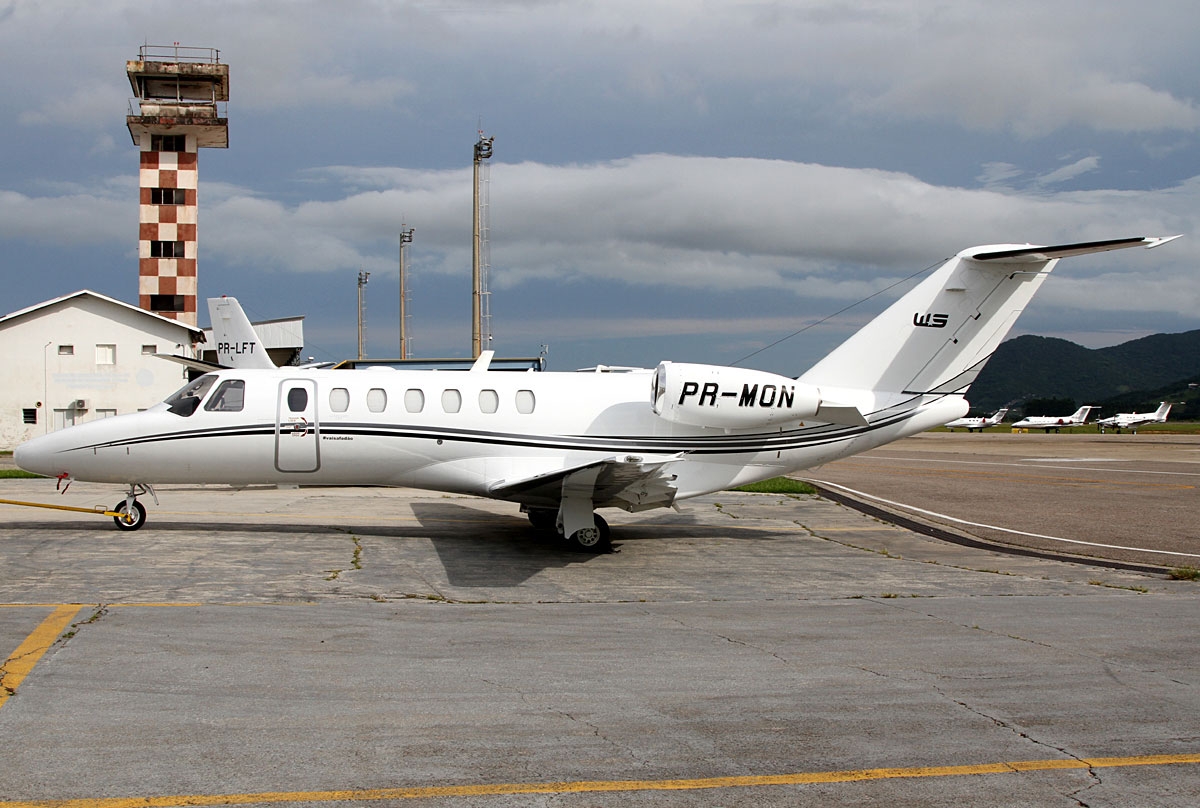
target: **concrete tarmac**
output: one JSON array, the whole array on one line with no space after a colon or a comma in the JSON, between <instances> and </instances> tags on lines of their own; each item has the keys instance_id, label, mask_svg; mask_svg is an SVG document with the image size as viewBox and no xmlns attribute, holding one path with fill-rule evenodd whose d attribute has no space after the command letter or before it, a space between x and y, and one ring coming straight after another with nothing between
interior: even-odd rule
<instances>
[{"instance_id":1,"label":"concrete tarmac","mask_svg":"<svg viewBox=\"0 0 1200 808\"><path fill-rule=\"evenodd\" d=\"M929 432L798 475L864 502L959 534L1011 546L1167 568L1200 564L1200 435L1135 434L1014 434L996 429L983 434Z\"/></svg>"},{"instance_id":2,"label":"concrete tarmac","mask_svg":"<svg viewBox=\"0 0 1200 808\"><path fill-rule=\"evenodd\" d=\"M246 489L164 486L143 530L119 533L105 516L10 508L0 534L0 656L7 657L0 699L0 808L66 799L73 806L218 804L524 806L788 806L797 804L1191 806L1200 792L1200 674L1193 649L1200 627L1200 583L994 552L939 542L821 498L724 493L683 503L684 513L611 514L616 552L593 557L534 534L512 504L396 489ZM76 484L62 497L48 481L0 480L0 498L89 506L115 503L118 487Z\"/></svg>"}]
</instances>

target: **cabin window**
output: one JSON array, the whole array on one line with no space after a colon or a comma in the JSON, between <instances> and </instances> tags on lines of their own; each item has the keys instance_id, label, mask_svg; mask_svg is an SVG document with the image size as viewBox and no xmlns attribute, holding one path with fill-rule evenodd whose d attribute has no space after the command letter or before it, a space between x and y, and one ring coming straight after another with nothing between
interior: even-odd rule
<instances>
[{"instance_id":1,"label":"cabin window","mask_svg":"<svg viewBox=\"0 0 1200 808\"><path fill-rule=\"evenodd\" d=\"M494 390L487 389L479 391L479 409L484 413L496 413L499 406L499 398L498 393Z\"/></svg>"},{"instance_id":2,"label":"cabin window","mask_svg":"<svg viewBox=\"0 0 1200 808\"><path fill-rule=\"evenodd\" d=\"M287 403L289 411L296 413L305 411L308 405L308 392L303 386L289 389L287 396Z\"/></svg>"},{"instance_id":3,"label":"cabin window","mask_svg":"<svg viewBox=\"0 0 1200 808\"><path fill-rule=\"evenodd\" d=\"M116 344L97 344L95 347L95 360L97 365L114 365L116 362L115 356Z\"/></svg>"},{"instance_id":4,"label":"cabin window","mask_svg":"<svg viewBox=\"0 0 1200 808\"><path fill-rule=\"evenodd\" d=\"M448 389L442 392L441 402L444 412L449 413L457 413L461 410L462 400L461 393L455 389Z\"/></svg>"},{"instance_id":5,"label":"cabin window","mask_svg":"<svg viewBox=\"0 0 1200 808\"><path fill-rule=\"evenodd\" d=\"M419 389L407 389L404 395L404 405L407 412L412 413L419 413L423 411L425 400L423 391Z\"/></svg>"},{"instance_id":6,"label":"cabin window","mask_svg":"<svg viewBox=\"0 0 1200 808\"><path fill-rule=\"evenodd\" d=\"M533 391L529 390L518 390L516 394L515 403L517 412L521 414L530 414L534 412L536 404L536 400Z\"/></svg>"},{"instance_id":7,"label":"cabin window","mask_svg":"<svg viewBox=\"0 0 1200 808\"><path fill-rule=\"evenodd\" d=\"M347 389L343 388L334 388L330 391L329 398L329 405L331 410L335 412L345 412L348 410L350 397Z\"/></svg>"},{"instance_id":8,"label":"cabin window","mask_svg":"<svg viewBox=\"0 0 1200 808\"><path fill-rule=\"evenodd\" d=\"M231 379L223 382L205 405L206 411L229 412L241 412L244 405L244 380Z\"/></svg>"},{"instance_id":9,"label":"cabin window","mask_svg":"<svg viewBox=\"0 0 1200 808\"><path fill-rule=\"evenodd\" d=\"M367 394L367 405L370 412L377 413L383 412L386 408L387 404L387 396L386 391L380 388L371 388Z\"/></svg>"},{"instance_id":10,"label":"cabin window","mask_svg":"<svg viewBox=\"0 0 1200 808\"><path fill-rule=\"evenodd\" d=\"M37 424L37 408L23 408L22 410L23 424Z\"/></svg>"}]
</instances>

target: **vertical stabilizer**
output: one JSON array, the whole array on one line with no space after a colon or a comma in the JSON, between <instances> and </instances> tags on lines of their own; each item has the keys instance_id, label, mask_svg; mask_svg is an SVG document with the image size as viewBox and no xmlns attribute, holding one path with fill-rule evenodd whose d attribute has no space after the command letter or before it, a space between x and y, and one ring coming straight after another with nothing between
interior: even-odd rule
<instances>
[{"instance_id":1,"label":"vertical stabilizer","mask_svg":"<svg viewBox=\"0 0 1200 808\"><path fill-rule=\"evenodd\" d=\"M235 297L208 298L209 310L218 363L224 367L243 369L271 369L276 367Z\"/></svg>"},{"instance_id":2,"label":"vertical stabilizer","mask_svg":"<svg viewBox=\"0 0 1200 808\"><path fill-rule=\"evenodd\" d=\"M1143 245L1151 248L1170 239L1134 238L1056 246L1000 245L977 247L960 252L798 379L825 390L833 388L863 390L886 394L964 394L1060 258Z\"/></svg>"}]
</instances>

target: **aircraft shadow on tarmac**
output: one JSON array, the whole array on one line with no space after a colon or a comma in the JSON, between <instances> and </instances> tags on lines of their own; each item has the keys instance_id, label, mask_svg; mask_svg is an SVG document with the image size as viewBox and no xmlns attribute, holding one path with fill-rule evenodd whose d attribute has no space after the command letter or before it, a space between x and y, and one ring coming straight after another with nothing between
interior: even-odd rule
<instances>
[{"instance_id":1,"label":"aircraft shadow on tarmac","mask_svg":"<svg viewBox=\"0 0 1200 808\"><path fill-rule=\"evenodd\" d=\"M207 534L292 534L299 530L311 534L338 536L352 534L365 537L428 540L436 552L450 584L462 587L518 586L543 571L571 567L594 561L601 556L573 550L555 533L535 530L522 513L505 514L453 502L411 502L411 507L418 524L340 524L316 521L303 525L265 520L261 522L177 521L152 521L135 534L119 534L107 518L62 522L22 522L19 530L31 532L69 532L90 535L114 533L114 540L133 542L149 538L151 534L196 533ZM670 513L645 517L632 524L617 524L612 527L613 552L620 552L622 545L630 541L691 540L702 542L711 539L744 542L776 542L787 537L776 531L760 530L750 526L705 524L688 513Z\"/></svg>"}]
</instances>

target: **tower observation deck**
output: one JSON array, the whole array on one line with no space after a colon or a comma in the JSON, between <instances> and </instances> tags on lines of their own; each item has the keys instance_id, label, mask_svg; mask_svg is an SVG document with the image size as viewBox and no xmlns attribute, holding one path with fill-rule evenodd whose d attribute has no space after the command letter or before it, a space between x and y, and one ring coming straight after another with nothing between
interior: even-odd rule
<instances>
[{"instance_id":1,"label":"tower observation deck","mask_svg":"<svg viewBox=\"0 0 1200 808\"><path fill-rule=\"evenodd\" d=\"M198 148L228 148L228 121L225 108L229 91L229 66L220 62L218 49L148 45L140 47L137 61L127 61L127 73L134 95L126 120L133 142L140 149L139 262L139 307L193 326L197 325L197 228Z\"/></svg>"}]
</instances>

